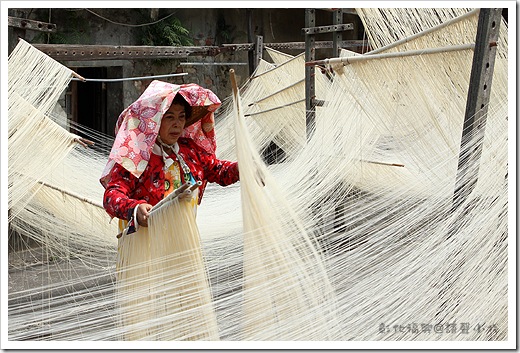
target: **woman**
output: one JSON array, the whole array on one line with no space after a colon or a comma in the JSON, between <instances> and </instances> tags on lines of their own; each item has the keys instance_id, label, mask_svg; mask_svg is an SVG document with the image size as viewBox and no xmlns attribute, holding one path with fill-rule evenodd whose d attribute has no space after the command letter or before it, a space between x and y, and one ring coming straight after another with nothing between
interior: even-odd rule
<instances>
[{"instance_id":1,"label":"woman","mask_svg":"<svg viewBox=\"0 0 520 353\"><path fill-rule=\"evenodd\" d=\"M194 196L194 206L200 203L207 182L214 182L224 186L232 184L239 180L238 166L236 162L223 161L215 157L215 141L213 112L220 106L221 102L211 91L194 84L176 85L160 81L153 81L137 101L128 107L120 116L116 125L117 135L107 165L100 180L105 188L103 204L108 214L127 222L120 224L128 233L132 233L140 226L148 226L148 218L150 209L166 196L184 183L201 181L202 185Z\"/></svg>"},{"instance_id":2,"label":"woman","mask_svg":"<svg viewBox=\"0 0 520 353\"><path fill-rule=\"evenodd\" d=\"M207 181L227 185L239 181L238 163L219 160L215 157L215 140L213 112L222 104L211 91L194 84L180 86L159 81L153 81L138 99L121 114L116 125L117 132L107 165L100 180L105 187L104 206L109 215L121 219L116 267L117 279L117 302L120 308L120 321L124 328L123 338L127 340L219 340L218 327L212 297L194 212L201 199ZM199 180L202 184L189 200L193 206L182 200L164 207L147 222L152 207L184 183L196 184Z\"/></svg>"}]
</instances>

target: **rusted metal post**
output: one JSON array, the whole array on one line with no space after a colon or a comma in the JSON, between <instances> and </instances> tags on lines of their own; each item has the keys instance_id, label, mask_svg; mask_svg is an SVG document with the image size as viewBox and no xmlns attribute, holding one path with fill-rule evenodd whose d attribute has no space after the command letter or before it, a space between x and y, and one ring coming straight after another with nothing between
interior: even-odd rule
<instances>
[{"instance_id":1,"label":"rusted metal post","mask_svg":"<svg viewBox=\"0 0 520 353\"><path fill-rule=\"evenodd\" d=\"M306 112L306 126L307 140L311 137L314 129L315 121L315 114L316 114L314 102L315 96L315 66L305 66L305 90ZM305 60L306 62L315 60L315 33L305 33ZM315 9L305 9L305 24L306 28L311 28L315 27Z\"/></svg>"},{"instance_id":2,"label":"rusted metal post","mask_svg":"<svg viewBox=\"0 0 520 353\"><path fill-rule=\"evenodd\" d=\"M255 50L254 61L254 65L253 72L257 68L262 58L263 50L263 36L257 35L256 38Z\"/></svg>"},{"instance_id":3,"label":"rusted metal post","mask_svg":"<svg viewBox=\"0 0 520 353\"><path fill-rule=\"evenodd\" d=\"M247 35L248 43L252 43L253 41L253 26L252 11L251 7L246 9L247 27ZM254 61L254 54L252 50L248 51L249 74L251 76L253 73L255 68Z\"/></svg>"},{"instance_id":4,"label":"rusted metal post","mask_svg":"<svg viewBox=\"0 0 520 353\"><path fill-rule=\"evenodd\" d=\"M333 32L333 44L332 57L336 57L340 55L339 48L339 43L341 43L342 39L342 32L340 31L337 31ZM338 9L333 12L333 23L334 25L338 25L342 24L343 20L343 11L342 9Z\"/></svg>"},{"instance_id":5,"label":"rusted metal post","mask_svg":"<svg viewBox=\"0 0 520 353\"><path fill-rule=\"evenodd\" d=\"M453 201L454 209L463 203L472 191L477 183L484 136L493 75L495 58L497 49L496 45L499 35L502 9L480 9L472 67L470 78L467 102L462 134L456 183Z\"/></svg>"}]
</instances>

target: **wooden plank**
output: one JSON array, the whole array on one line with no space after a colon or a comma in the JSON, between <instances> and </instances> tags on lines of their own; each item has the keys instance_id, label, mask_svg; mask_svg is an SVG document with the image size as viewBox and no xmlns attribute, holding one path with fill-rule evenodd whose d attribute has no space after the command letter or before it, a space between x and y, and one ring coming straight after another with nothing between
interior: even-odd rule
<instances>
[{"instance_id":1,"label":"wooden plank","mask_svg":"<svg viewBox=\"0 0 520 353\"><path fill-rule=\"evenodd\" d=\"M21 18L16 17L8 16L8 26L29 30L33 30L43 32L53 33L56 32L57 28L55 24L38 21Z\"/></svg>"}]
</instances>

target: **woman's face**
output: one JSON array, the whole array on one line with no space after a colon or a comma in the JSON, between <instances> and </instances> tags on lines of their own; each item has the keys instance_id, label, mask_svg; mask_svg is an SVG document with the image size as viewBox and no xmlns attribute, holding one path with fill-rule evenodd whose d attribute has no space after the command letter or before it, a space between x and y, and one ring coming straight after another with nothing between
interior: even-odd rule
<instances>
[{"instance_id":1,"label":"woman's face","mask_svg":"<svg viewBox=\"0 0 520 353\"><path fill-rule=\"evenodd\" d=\"M173 103L163 117L161 123L159 134L160 137L163 142L169 145L175 144L182 133L186 122L186 116L184 106L180 104Z\"/></svg>"}]
</instances>

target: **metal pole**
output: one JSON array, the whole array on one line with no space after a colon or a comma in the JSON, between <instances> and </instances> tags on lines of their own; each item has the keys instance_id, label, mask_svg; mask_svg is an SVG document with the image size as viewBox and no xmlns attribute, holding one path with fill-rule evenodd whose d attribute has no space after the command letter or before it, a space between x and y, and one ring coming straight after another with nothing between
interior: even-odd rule
<instances>
[{"instance_id":1,"label":"metal pole","mask_svg":"<svg viewBox=\"0 0 520 353\"><path fill-rule=\"evenodd\" d=\"M253 34L252 13L252 9L248 8L247 10L246 8L247 28L247 33L248 43L252 43L253 41ZM251 76L254 72L255 65L254 64L254 54L252 51L248 51L249 72L249 76Z\"/></svg>"},{"instance_id":2,"label":"metal pole","mask_svg":"<svg viewBox=\"0 0 520 353\"><path fill-rule=\"evenodd\" d=\"M306 127L307 139L309 139L312 135L315 122L315 109L314 105L315 91L315 66L305 66L305 90L306 112ZM315 35L307 33L305 35L305 62L313 61L315 58ZM305 9L305 22L306 28L315 27L315 9Z\"/></svg>"},{"instance_id":3,"label":"metal pole","mask_svg":"<svg viewBox=\"0 0 520 353\"><path fill-rule=\"evenodd\" d=\"M151 76L133 77L124 78L110 79L92 79L84 78L78 75L74 72L73 71L73 75L76 77L71 79L74 81L91 82L118 82L138 80L153 79L172 77L185 76L189 74L187 73L178 73L174 74L156 75Z\"/></svg>"},{"instance_id":4,"label":"metal pole","mask_svg":"<svg viewBox=\"0 0 520 353\"><path fill-rule=\"evenodd\" d=\"M339 48L339 43L341 43L342 39L342 32L340 31L335 31L337 32L333 32L333 46L332 57L336 57L340 55ZM340 10L335 10L333 13L333 24L336 25L342 24L343 18L343 13L342 9L338 9Z\"/></svg>"},{"instance_id":5,"label":"metal pole","mask_svg":"<svg viewBox=\"0 0 520 353\"><path fill-rule=\"evenodd\" d=\"M257 35L256 38L255 52L254 61L254 67L253 72L257 68L262 58L263 50L263 36Z\"/></svg>"},{"instance_id":6,"label":"metal pole","mask_svg":"<svg viewBox=\"0 0 520 353\"><path fill-rule=\"evenodd\" d=\"M496 45L499 35L502 9L481 9L479 16L475 49L470 77L467 103L461 140L457 177L453 201L453 205L456 209L468 196L473 190L477 182L488 108L490 97L496 51Z\"/></svg>"}]
</instances>

